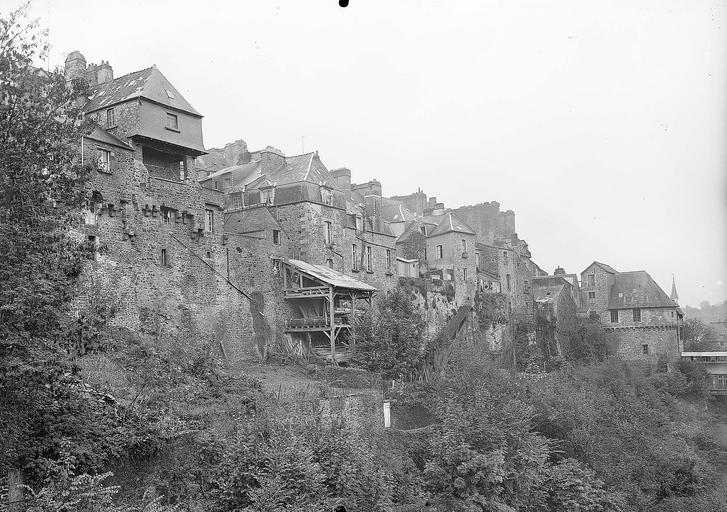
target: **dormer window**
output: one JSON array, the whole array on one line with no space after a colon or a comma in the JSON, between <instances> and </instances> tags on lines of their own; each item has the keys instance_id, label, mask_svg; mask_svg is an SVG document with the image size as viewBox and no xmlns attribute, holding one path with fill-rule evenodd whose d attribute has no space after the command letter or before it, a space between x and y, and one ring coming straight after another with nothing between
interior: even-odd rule
<instances>
[{"instance_id":1,"label":"dormer window","mask_svg":"<svg viewBox=\"0 0 727 512\"><path fill-rule=\"evenodd\" d=\"M267 187L260 190L260 202L263 204L272 205L274 201L274 187Z\"/></svg>"},{"instance_id":2,"label":"dormer window","mask_svg":"<svg viewBox=\"0 0 727 512\"><path fill-rule=\"evenodd\" d=\"M321 186L320 190L321 192L321 196L323 204L327 205L331 205L332 203L332 190L329 188L325 186Z\"/></svg>"},{"instance_id":3,"label":"dormer window","mask_svg":"<svg viewBox=\"0 0 727 512\"><path fill-rule=\"evenodd\" d=\"M106 110L106 128L111 128L115 126L116 126L115 119L115 115L114 108L111 108Z\"/></svg>"},{"instance_id":4,"label":"dormer window","mask_svg":"<svg viewBox=\"0 0 727 512\"><path fill-rule=\"evenodd\" d=\"M168 113L167 114L167 128L172 130L179 131L178 116L174 114Z\"/></svg>"}]
</instances>

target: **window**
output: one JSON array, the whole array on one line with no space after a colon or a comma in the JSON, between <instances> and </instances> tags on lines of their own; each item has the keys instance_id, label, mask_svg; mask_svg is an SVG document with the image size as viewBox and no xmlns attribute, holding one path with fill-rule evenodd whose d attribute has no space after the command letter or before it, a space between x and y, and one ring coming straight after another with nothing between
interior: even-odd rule
<instances>
[{"instance_id":1,"label":"window","mask_svg":"<svg viewBox=\"0 0 727 512\"><path fill-rule=\"evenodd\" d=\"M102 149L98 148L97 151L97 167L99 171L107 172L111 172L111 152L107 150Z\"/></svg>"},{"instance_id":2,"label":"window","mask_svg":"<svg viewBox=\"0 0 727 512\"><path fill-rule=\"evenodd\" d=\"M178 119L178 116L174 114L168 113L167 114L167 128L170 129L179 131Z\"/></svg>"},{"instance_id":3,"label":"window","mask_svg":"<svg viewBox=\"0 0 727 512\"><path fill-rule=\"evenodd\" d=\"M476 268L480 269L480 254L479 252L475 252L475 264Z\"/></svg>"},{"instance_id":4,"label":"window","mask_svg":"<svg viewBox=\"0 0 727 512\"><path fill-rule=\"evenodd\" d=\"M462 269L463 273L463 281L466 281L467 279L467 268L464 268Z\"/></svg>"},{"instance_id":5,"label":"window","mask_svg":"<svg viewBox=\"0 0 727 512\"><path fill-rule=\"evenodd\" d=\"M588 303L591 304L595 304L596 300L596 293L594 292L588 292Z\"/></svg>"},{"instance_id":6,"label":"window","mask_svg":"<svg viewBox=\"0 0 727 512\"><path fill-rule=\"evenodd\" d=\"M272 233L272 240L274 245L279 245L281 244L280 239L280 230L273 230Z\"/></svg>"},{"instance_id":7,"label":"window","mask_svg":"<svg viewBox=\"0 0 727 512\"><path fill-rule=\"evenodd\" d=\"M231 182L231 177L224 177L223 179L222 190L224 191L230 188L232 183Z\"/></svg>"},{"instance_id":8,"label":"window","mask_svg":"<svg viewBox=\"0 0 727 512\"><path fill-rule=\"evenodd\" d=\"M465 252L467 251L467 243L466 239L462 239L461 241L462 247L462 251Z\"/></svg>"},{"instance_id":9,"label":"window","mask_svg":"<svg viewBox=\"0 0 727 512\"><path fill-rule=\"evenodd\" d=\"M329 258L326 262L327 262L327 266L332 269L333 269L334 265L333 259Z\"/></svg>"},{"instance_id":10,"label":"window","mask_svg":"<svg viewBox=\"0 0 727 512\"><path fill-rule=\"evenodd\" d=\"M214 180L214 188L215 190L219 190L219 182L218 180Z\"/></svg>"},{"instance_id":11,"label":"window","mask_svg":"<svg viewBox=\"0 0 727 512\"><path fill-rule=\"evenodd\" d=\"M232 207L235 208L241 208L243 205L242 197L242 193L231 194L232 200Z\"/></svg>"},{"instance_id":12,"label":"window","mask_svg":"<svg viewBox=\"0 0 727 512\"><path fill-rule=\"evenodd\" d=\"M675 312L673 311L671 311L671 318L674 318L675 316Z\"/></svg>"},{"instance_id":13,"label":"window","mask_svg":"<svg viewBox=\"0 0 727 512\"><path fill-rule=\"evenodd\" d=\"M115 126L116 125L115 120L115 115L114 108L108 108L106 112L106 128L110 128Z\"/></svg>"},{"instance_id":14,"label":"window","mask_svg":"<svg viewBox=\"0 0 727 512\"><path fill-rule=\"evenodd\" d=\"M206 209L205 212L205 222L204 231L208 232L212 232L214 229L214 211L210 209Z\"/></svg>"},{"instance_id":15,"label":"window","mask_svg":"<svg viewBox=\"0 0 727 512\"><path fill-rule=\"evenodd\" d=\"M436 248L436 258L438 259L442 259L443 257L443 246L441 245L437 245Z\"/></svg>"},{"instance_id":16,"label":"window","mask_svg":"<svg viewBox=\"0 0 727 512\"><path fill-rule=\"evenodd\" d=\"M265 204L272 205L274 202L274 188L268 187L260 190L260 203Z\"/></svg>"},{"instance_id":17,"label":"window","mask_svg":"<svg viewBox=\"0 0 727 512\"><path fill-rule=\"evenodd\" d=\"M529 280L524 280L523 293L526 294L530 293L530 285Z\"/></svg>"},{"instance_id":18,"label":"window","mask_svg":"<svg viewBox=\"0 0 727 512\"><path fill-rule=\"evenodd\" d=\"M162 209L162 218L165 224L166 223L170 223L171 221L172 215L172 211L169 209L166 208Z\"/></svg>"},{"instance_id":19,"label":"window","mask_svg":"<svg viewBox=\"0 0 727 512\"><path fill-rule=\"evenodd\" d=\"M386 269L387 271L391 271L392 258L391 257L391 250L387 249L386 252Z\"/></svg>"},{"instance_id":20,"label":"window","mask_svg":"<svg viewBox=\"0 0 727 512\"><path fill-rule=\"evenodd\" d=\"M371 246L366 246L366 256L367 270L368 272L372 272L372 250Z\"/></svg>"},{"instance_id":21,"label":"window","mask_svg":"<svg viewBox=\"0 0 727 512\"><path fill-rule=\"evenodd\" d=\"M420 227L420 233L424 235L425 236L427 235L426 228L426 227L427 226L423 225L421 226Z\"/></svg>"},{"instance_id":22,"label":"window","mask_svg":"<svg viewBox=\"0 0 727 512\"><path fill-rule=\"evenodd\" d=\"M357 253L357 244L353 244L352 247L352 268L353 270L357 270L358 268Z\"/></svg>"},{"instance_id":23,"label":"window","mask_svg":"<svg viewBox=\"0 0 727 512\"><path fill-rule=\"evenodd\" d=\"M160 262L162 266L169 266L169 260L167 252L167 250L163 248L162 250L161 248L161 255Z\"/></svg>"},{"instance_id":24,"label":"window","mask_svg":"<svg viewBox=\"0 0 727 512\"><path fill-rule=\"evenodd\" d=\"M507 291L511 291L511 276L510 274L506 274L506 283Z\"/></svg>"},{"instance_id":25,"label":"window","mask_svg":"<svg viewBox=\"0 0 727 512\"><path fill-rule=\"evenodd\" d=\"M612 310L610 313L611 322L614 323L618 323L619 319L618 312L618 310Z\"/></svg>"},{"instance_id":26,"label":"window","mask_svg":"<svg viewBox=\"0 0 727 512\"><path fill-rule=\"evenodd\" d=\"M595 274L592 274L588 275L588 285L591 286L595 286Z\"/></svg>"},{"instance_id":27,"label":"window","mask_svg":"<svg viewBox=\"0 0 727 512\"><path fill-rule=\"evenodd\" d=\"M322 186L320 189L323 204L330 205L332 204L332 191L330 188Z\"/></svg>"},{"instance_id":28,"label":"window","mask_svg":"<svg viewBox=\"0 0 727 512\"><path fill-rule=\"evenodd\" d=\"M425 246L424 250L423 255L424 260L427 260L427 250Z\"/></svg>"},{"instance_id":29,"label":"window","mask_svg":"<svg viewBox=\"0 0 727 512\"><path fill-rule=\"evenodd\" d=\"M327 245L331 245L332 243L332 226L331 222L325 220L324 225L324 234L325 244Z\"/></svg>"},{"instance_id":30,"label":"window","mask_svg":"<svg viewBox=\"0 0 727 512\"><path fill-rule=\"evenodd\" d=\"M713 374L712 377L712 385L713 389L727 389L727 374Z\"/></svg>"},{"instance_id":31,"label":"window","mask_svg":"<svg viewBox=\"0 0 727 512\"><path fill-rule=\"evenodd\" d=\"M509 265L508 253L507 251L503 251L503 261L505 266Z\"/></svg>"},{"instance_id":32,"label":"window","mask_svg":"<svg viewBox=\"0 0 727 512\"><path fill-rule=\"evenodd\" d=\"M647 355L649 354L649 345L647 344L642 344L642 354Z\"/></svg>"},{"instance_id":33,"label":"window","mask_svg":"<svg viewBox=\"0 0 727 512\"><path fill-rule=\"evenodd\" d=\"M640 322L641 320L641 310L638 308L634 308L633 311L633 321L636 322Z\"/></svg>"},{"instance_id":34,"label":"window","mask_svg":"<svg viewBox=\"0 0 727 512\"><path fill-rule=\"evenodd\" d=\"M363 228L363 221L361 216L357 214L355 222L356 224L356 229L357 231L361 231Z\"/></svg>"}]
</instances>

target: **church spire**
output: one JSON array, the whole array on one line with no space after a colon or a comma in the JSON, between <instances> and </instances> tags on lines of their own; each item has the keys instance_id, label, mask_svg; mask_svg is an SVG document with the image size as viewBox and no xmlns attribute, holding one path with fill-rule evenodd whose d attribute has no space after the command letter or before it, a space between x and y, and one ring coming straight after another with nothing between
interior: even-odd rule
<instances>
[{"instance_id":1,"label":"church spire","mask_svg":"<svg viewBox=\"0 0 727 512\"><path fill-rule=\"evenodd\" d=\"M670 297L670 299L677 303L678 303L679 297L676 289L674 277L674 273L672 276L672 287Z\"/></svg>"}]
</instances>

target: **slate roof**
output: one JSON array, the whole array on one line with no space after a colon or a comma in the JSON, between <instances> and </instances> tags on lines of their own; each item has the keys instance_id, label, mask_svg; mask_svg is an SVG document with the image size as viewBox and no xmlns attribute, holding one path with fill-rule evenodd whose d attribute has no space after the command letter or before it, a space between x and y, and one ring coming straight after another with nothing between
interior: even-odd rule
<instances>
[{"instance_id":1,"label":"slate roof","mask_svg":"<svg viewBox=\"0 0 727 512\"><path fill-rule=\"evenodd\" d=\"M397 243L402 242L409 238L412 233L419 232L422 225L435 226L438 224L427 221L421 218L415 220L408 224L403 233L397 238ZM427 231L431 232L431 228Z\"/></svg>"},{"instance_id":2,"label":"slate roof","mask_svg":"<svg viewBox=\"0 0 727 512\"><path fill-rule=\"evenodd\" d=\"M355 279L340 272L334 270L326 266L313 264L298 260L290 259L287 263L300 271L337 288L341 288L374 292L378 291L378 289L368 284Z\"/></svg>"},{"instance_id":3,"label":"slate roof","mask_svg":"<svg viewBox=\"0 0 727 512\"><path fill-rule=\"evenodd\" d=\"M382 216L386 221L395 223L402 222L409 222L415 219L415 215L405 206L400 202L385 198L382 198Z\"/></svg>"},{"instance_id":4,"label":"slate roof","mask_svg":"<svg viewBox=\"0 0 727 512\"><path fill-rule=\"evenodd\" d=\"M458 217L454 214L450 212L443 215L441 220L435 230L428 235L431 236L436 236L454 232L475 235L475 232Z\"/></svg>"},{"instance_id":5,"label":"slate roof","mask_svg":"<svg viewBox=\"0 0 727 512\"><path fill-rule=\"evenodd\" d=\"M86 136L86 138L94 140L116 146L124 149L133 151L134 147L113 134L108 132L96 124L90 134Z\"/></svg>"},{"instance_id":6,"label":"slate roof","mask_svg":"<svg viewBox=\"0 0 727 512\"><path fill-rule=\"evenodd\" d=\"M618 271L617 271L612 267L606 264L597 261L593 261L589 266L585 268L583 272L595 264L599 266L606 271L613 274L618 274Z\"/></svg>"},{"instance_id":7,"label":"slate roof","mask_svg":"<svg viewBox=\"0 0 727 512\"><path fill-rule=\"evenodd\" d=\"M255 232L270 229L282 230L279 223L267 208L262 207L236 211L225 215L224 230L226 234L241 234Z\"/></svg>"},{"instance_id":8,"label":"slate roof","mask_svg":"<svg viewBox=\"0 0 727 512\"><path fill-rule=\"evenodd\" d=\"M254 176L256 171L259 171L260 163L259 161L255 161L244 164L231 166L219 170L207 176L200 179L200 183L203 183L209 180L217 178L228 173L232 174L237 185L229 189L225 190L225 192L234 192L241 191L244 187L244 185L254 180L248 179Z\"/></svg>"},{"instance_id":9,"label":"slate roof","mask_svg":"<svg viewBox=\"0 0 727 512\"><path fill-rule=\"evenodd\" d=\"M572 285L566 280L559 276L545 276L541 277L533 277L532 282L532 288L535 302L555 302L559 294L565 289L566 289Z\"/></svg>"},{"instance_id":10,"label":"slate roof","mask_svg":"<svg viewBox=\"0 0 727 512\"><path fill-rule=\"evenodd\" d=\"M267 173L249 184L248 190L253 190L259 188L267 181L277 186L299 182L307 182L317 184L324 183L334 189L339 190L338 186L336 181L317 156L316 152L307 154L285 157L285 164L274 170Z\"/></svg>"},{"instance_id":11,"label":"slate roof","mask_svg":"<svg viewBox=\"0 0 727 512\"><path fill-rule=\"evenodd\" d=\"M666 307L679 307L676 303L670 299L667 295L651 277L646 271L632 271L628 272L617 273L614 277L614 282L610 293L608 309L633 308Z\"/></svg>"},{"instance_id":12,"label":"slate roof","mask_svg":"<svg viewBox=\"0 0 727 512\"><path fill-rule=\"evenodd\" d=\"M202 117L183 97L155 66L122 76L111 81L91 88L89 101L85 104L83 109L86 113L104 108L136 98L144 98L164 105L179 110L189 113L195 116Z\"/></svg>"}]
</instances>

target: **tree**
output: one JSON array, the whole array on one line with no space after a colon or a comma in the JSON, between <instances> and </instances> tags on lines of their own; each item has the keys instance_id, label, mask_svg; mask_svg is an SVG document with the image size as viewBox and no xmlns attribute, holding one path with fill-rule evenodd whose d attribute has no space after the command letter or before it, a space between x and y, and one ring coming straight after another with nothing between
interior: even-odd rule
<instances>
[{"instance_id":1,"label":"tree","mask_svg":"<svg viewBox=\"0 0 727 512\"><path fill-rule=\"evenodd\" d=\"M719 336L716 330L701 320L696 318L686 318L684 322L683 329L684 344L686 349L693 350L702 350L708 348L708 342L717 340Z\"/></svg>"},{"instance_id":2,"label":"tree","mask_svg":"<svg viewBox=\"0 0 727 512\"><path fill-rule=\"evenodd\" d=\"M425 326L420 314L415 310L407 294L397 287L376 304L376 314L371 310L357 321L355 338L356 346L353 362L375 372L381 372L384 378L397 378L411 374L417 366L422 356L423 339Z\"/></svg>"},{"instance_id":3,"label":"tree","mask_svg":"<svg viewBox=\"0 0 727 512\"><path fill-rule=\"evenodd\" d=\"M82 83L67 84L61 72L45 72L34 67L32 63L45 57L47 45L35 22L27 22L27 4L0 20L0 189L0 364L0 473L10 472L17 476L21 470L37 482L59 455L61 442L67 441L82 470L98 468L107 455L118 451L120 431L114 407L83 385L72 362L79 341L74 335L77 323L70 306L84 259L88 256L87 244L70 232L80 221L80 212L86 199L83 187L90 170L80 165L78 143L89 128L81 119L75 100L84 88Z\"/></svg>"}]
</instances>

